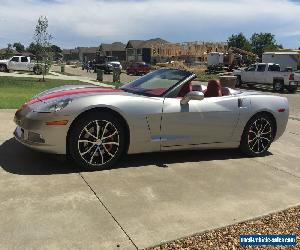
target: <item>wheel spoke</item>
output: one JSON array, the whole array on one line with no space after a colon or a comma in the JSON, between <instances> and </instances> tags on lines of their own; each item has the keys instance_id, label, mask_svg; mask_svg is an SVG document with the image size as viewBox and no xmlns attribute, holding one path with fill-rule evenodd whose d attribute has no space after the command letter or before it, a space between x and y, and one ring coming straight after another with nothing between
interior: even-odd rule
<instances>
[{"instance_id":1,"label":"wheel spoke","mask_svg":"<svg viewBox=\"0 0 300 250\"><path fill-rule=\"evenodd\" d=\"M78 140L79 143L88 143L95 144L95 142L88 140Z\"/></svg>"},{"instance_id":2,"label":"wheel spoke","mask_svg":"<svg viewBox=\"0 0 300 250\"><path fill-rule=\"evenodd\" d=\"M82 156L88 153L89 151L90 153L90 151L95 145L90 146L92 147L88 147L90 148L82 153L80 153Z\"/></svg>"},{"instance_id":3,"label":"wheel spoke","mask_svg":"<svg viewBox=\"0 0 300 250\"><path fill-rule=\"evenodd\" d=\"M93 154L90 159L89 163L92 164L92 162L96 153L99 148L100 147L96 147L96 148Z\"/></svg>"},{"instance_id":4,"label":"wheel spoke","mask_svg":"<svg viewBox=\"0 0 300 250\"><path fill-rule=\"evenodd\" d=\"M102 159L101 164L105 163L104 162L103 153L102 152L100 148L99 147L99 151L101 156L101 161Z\"/></svg>"},{"instance_id":5,"label":"wheel spoke","mask_svg":"<svg viewBox=\"0 0 300 250\"><path fill-rule=\"evenodd\" d=\"M266 132L262 132L261 135L267 135L271 133L272 132L270 127L270 130Z\"/></svg>"},{"instance_id":6,"label":"wheel spoke","mask_svg":"<svg viewBox=\"0 0 300 250\"><path fill-rule=\"evenodd\" d=\"M254 141L258 139L256 137L247 141L250 143Z\"/></svg>"},{"instance_id":7,"label":"wheel spoke","mask_svg":"<svg viewBox=\"0 0 300 250\"><path fill-rule=\"evenodd\" d=\"M261 136L260 138L265 140L269 142L270 142L270 139L266 137Z\"/></svg>"},{"instance_id":8,"label":"wheel spoke","mask_svg":"<svg viewBox=\"0 0 300 250\"><path fill-rule=\"evenodd\" d=\"M119 143L117 142L105 142L101 144L106 145L117 145L118 147Z\"/></svg>"},{"instance_id":9,"label":"wheel spoke","mask_svg":"<svg viewBox=\"0 0 300 250\"><path fill-rule=\"evenodd\" d=\"M257 143L257 147L258 151L256 152L260 152L260 140L258 138Z\"/></svg>"},{"instance_id":10,"label":"wheel spoke","mask_svg":"<svg viewBox=\"0 0 300 250\"><path fill-rule=\"evenodd\" d=\"M111 122L107 122L104 128L102 133L101 140L102 140L106 131L107 127L110 123Z\"/></svg>"},{"instance_id":11,"label":"wheel spoke","mask_svg":"<svg viewBox=\"0 0 300 250\"><path fill-rule=\"evenodd\" d=\"M108 139L109 138L115 135L116 133L117 135L117 131L116 130L111 134L102 138L102 140Z\"/></svg>"},{"instance_id":12,"label":"wheel spoke","mask_svg":"<svg viewBox=\"0 0 300 250\"><path fill-rule=\"evenodd\" d=\"M258 140L257 139L256 137L255 139L251 140L255 142L252 143L252 147L251 147L249 142L249 147L250 145L251 149L253 149Z\"/></svg>"},{"instance_id":13,"label":"wheel spoke","mask_svg":"<svg viewBox=\"0 0 300 250\"><path fill-rule=\"evenodd\" d=\"M84 129L86 133L90 135L92 137L97 140L98 138L95 136L85 127Z\"/></svg>"},{"instance_id":14,"label":"wheel spoke","mask_svg":"<svg viewBox=\"0 0 300 250\"><path fill-rule=\"evenodd\" d=\"M95 120L96 126L96 135L97 138L98 140L99 136L100 127L97 120L96 122Z\"/></svg>"},{"instance_id":15,"label":"wheel spoke","mask_svg":"<svg viewBox=\"0 0 300 250\"><path fill-rule=\"evenodd\" d=\"M257 123L258 120L256 120L253 125L254 125L254 127L257 133L259 131Z\"/></svg>"},{"instance_id":16,"label":"wheel spoke","mask_svg":"<svg viewBox=\"0 0 300 250\"><path fill-rule=\"evenodd\" d=\"M264 144L262 139L260 139L261 144L263 148L264 150L266 146Z\"/></svg>"},{"instance_id":17,"label":"wheel spoke","mask_svg":"<svg viewBox=\"0 0 300 250\"><path fill-rule=\"evenodd\" d=\"M105 144L103 147L107 154L108 153L111 157L111 159L114 155L109 152L105 146Z\"/></svg>"},{"instance_id":18,"label":"wheel spoke","mask_svg":"<svg viewBox=\"0 0 300 250\"><path fill-rule=\"evenodd\" d=\"M259 130L260 133L264 131L265 129L269 124L267 121L266 123L260 131Z\"/></svg>"}]
</instances>

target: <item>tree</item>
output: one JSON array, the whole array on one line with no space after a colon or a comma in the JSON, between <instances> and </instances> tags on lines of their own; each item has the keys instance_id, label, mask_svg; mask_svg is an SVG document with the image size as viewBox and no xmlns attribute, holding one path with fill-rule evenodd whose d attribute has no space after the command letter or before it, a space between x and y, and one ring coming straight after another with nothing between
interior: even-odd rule
<instances>
[{"instance_id":1,"label":"tree","mask_svg":"<svg viewBox=\"0 0 300 250\"><path fill-rule=\"evenodd\" d=\"M52 37L48 32L48 20L46 16L40 16L38 20L37 24L35 28L35 37L34 35L36 53L37 59L40 58L42 62L42 69L43 81L45 81L44 77L48 67L49 69L51 64L52 54L51 43Z\"/></svg>"},{"instance_id":2,"label":"tree","mask_svg":"<svg viewBox=\"0 0 300 250\"><path fill-rule=\"evenodd\" d=\"M7 46L6 50L5 51L4 56L5 58L9 58L14 55L14 52L12 44L9 43Z\"/></svg>"},{"instance_id":3,"label":"tree","mask_svg":"<svg viewBox=\"0 0 300 250\"><path fill-rule=\"evenodd\" d=\"M250 39L252 50L255 53L261 58L263 53L268 50L275 50L279 48L279 45L277 45L274 34L268 33L254 33L251 37Z\"/></svg>"},{"instance_id":4,"label":"tree","mask_svg":"<svg viewBox=\"0 0 300 250\"><path fill-rule=\"evenodd\" d=\"M51 49L53 53L53 59L56 60L61 59L61 56L62 50L59 46L55 45L53 45L52 44Z\"/></svg>"},{"instance_id":5,"label":"tree","mask_svg":"<svg viewBox=\"0 0 300 250\"><path fill-rule=\"evenodd\" d=\"M37 56L38 50L39 52L38 45L36 43L32 42L31 42L29 46L28 46L26 50L31 53L37 57Z\"/></svg>"},{"instance_id":6,"label":"tree","mask_svg":"<svg viewBox=\"0 0 300 250\"><path fill-rule=\"evenodd\" d=\"M13 45L13 46L17 52L21 53L25 51L25 49L24 45L19 42L15 42Z\"/></svg>"},{"instance_id":7,"label":"tree","mask_svg":"<svg viewBox=\"0 0 300 250\"><path fill-rule=\"evenodd\" d=\"M233 47L249 51L251 50L251 46L250 43L244 35L243 33L238 33L240 34L233 34L228 38L227 42L229 47Z\"/></svg>"}]
</instances>

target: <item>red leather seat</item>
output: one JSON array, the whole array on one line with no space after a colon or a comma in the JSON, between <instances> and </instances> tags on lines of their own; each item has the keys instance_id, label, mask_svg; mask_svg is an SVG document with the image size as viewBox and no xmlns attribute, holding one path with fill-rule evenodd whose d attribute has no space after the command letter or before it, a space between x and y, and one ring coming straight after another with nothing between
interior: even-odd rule
<instances>
[{"instance_id":1,"label":"red leather seat","mask_svg":"<svg viewBox=\"0 0 300 250\"><path fill-rule=\"evenodd\" d=\"M184 97L188 92L192 91L192 82L190 81L186 83L181 87L181 89L178 94L177 97Z\"/></svg>"},{"instance_id":2,"label":"red leather seat","mask_svg":"<svg viewBox=\"0 0 300 250\"><path fill-rule=\"evenodd\" d=\"M222 95L222 90L220 82L217 80L210 80L208 83L207 88L204 94L205 97L221 97Z\"/></svg>"}]
</instances>

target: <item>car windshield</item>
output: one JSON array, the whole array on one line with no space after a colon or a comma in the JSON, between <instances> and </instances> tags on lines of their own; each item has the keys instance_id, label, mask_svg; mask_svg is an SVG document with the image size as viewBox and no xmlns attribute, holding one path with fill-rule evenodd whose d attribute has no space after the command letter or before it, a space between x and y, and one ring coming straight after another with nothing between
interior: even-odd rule
<instances>
[{"instance_id":1,"label":"car windshield","mask_svg":"<svg viewBox=\"0 0 300 250\"><path fill-rule=\"evenodd\" d=\"M194 75L190 72L182 70L170 69L161 69L152 72L144 76L126 84L121 88L122 90L134 93L150 96L161 96L178 83L182 81L188 77Z\"/></svg>"}]
</instances>

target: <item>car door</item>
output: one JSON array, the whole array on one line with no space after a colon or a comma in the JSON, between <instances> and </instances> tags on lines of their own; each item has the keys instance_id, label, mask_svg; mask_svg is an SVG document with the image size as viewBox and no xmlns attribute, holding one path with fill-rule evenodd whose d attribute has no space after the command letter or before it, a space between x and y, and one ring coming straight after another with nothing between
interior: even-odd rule
<instances>
[{"instance_id":1,"label":"car door","mask_svg":"<svg viewBox=\"0 0 300 250\"><path fill-rule=\"evenodd\" d=\"M242 77L242 81L247 83L249 82L251 83L255 82L255 75L256 65L250 65L252 66L248 67L247 71L244 71Z\"/></svg>"},{"instance_id":2,"label":"car door","mask_svg":"<svg viewBox=\"0 0 300 250\"><path fill-rule=\"evenodd\" d=\"M21 60L19 63L19 70L25 71L29 70L29 61L27 57L23 56L19 59Z\"/></svg>"},{"instance_id":3,"label":"car door","mask_svg":"<svg viewBox=\"0 0 300 250\"><path fill-rule=\"evenodd\" d=\"M203 144L219 143L228 142L230 139L238 120L239 113L238 100L235 96L225 96L223 97L216 97L206 98L202 100L190 100L188 104L184 105L180 104L180 98L165 98L163 106L163 110L161 126L161 144L163 150L171 147L179 147L188 148Z\"/></svg>"},{"instance_id":4,"label":"car door","mask_svg":"<svg viewBox=\"0 0 300 250\"><path fill-rule=\"evenodd\" d=\"M256 83L259 83L264 84L266 81L266 69L267 65L265 64L259 64L258 63L257 68L255 72L255 76L254 78Z\"/></svg>"},{"instance_id":5,"label":"car door","mask_svg":"<svg viewBox=\"0 0 300 250\"><path fill-rule=\"evenodd\" d=\"M19 57L17 56L13 56L15 57L12 57L8 64L9 68L9 69L14 70L19 70Z\"/></svg>"}]
</instances>

